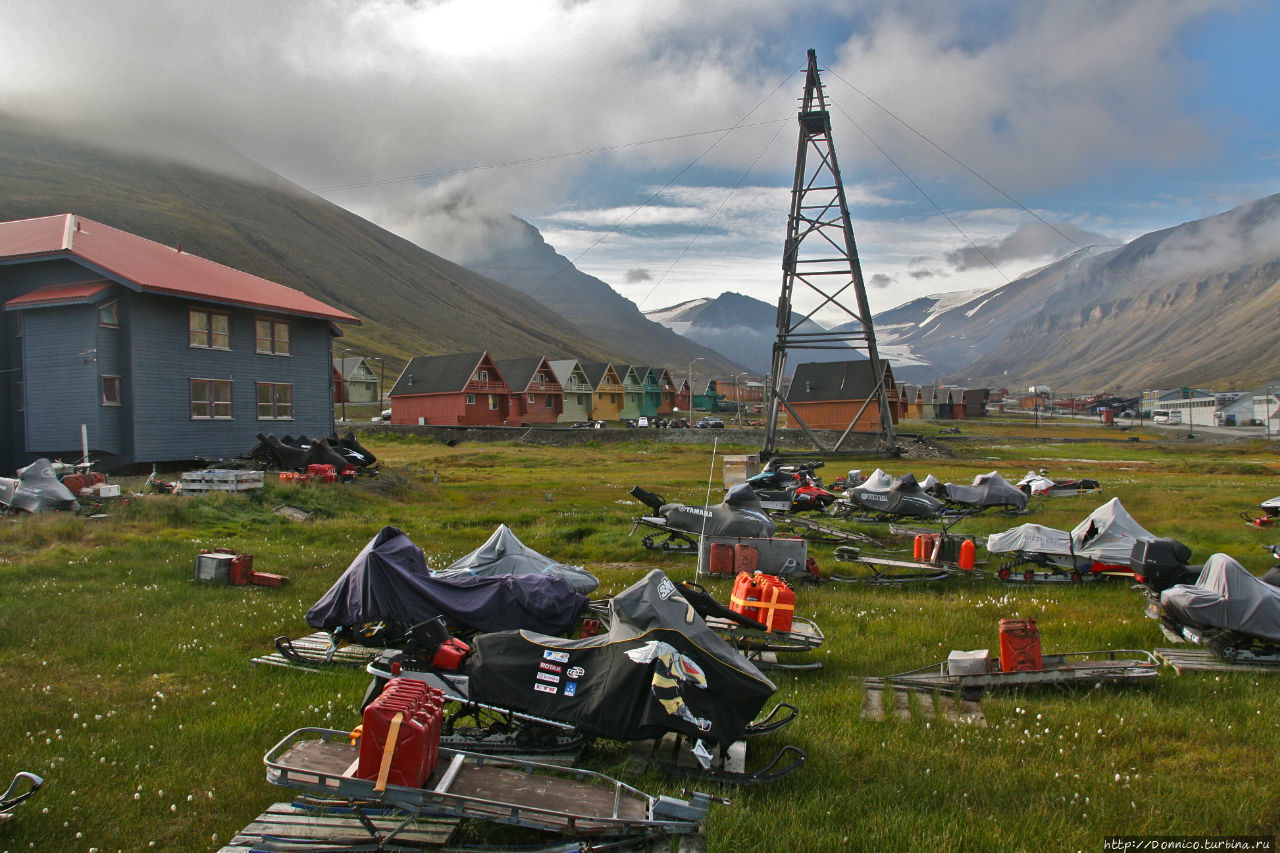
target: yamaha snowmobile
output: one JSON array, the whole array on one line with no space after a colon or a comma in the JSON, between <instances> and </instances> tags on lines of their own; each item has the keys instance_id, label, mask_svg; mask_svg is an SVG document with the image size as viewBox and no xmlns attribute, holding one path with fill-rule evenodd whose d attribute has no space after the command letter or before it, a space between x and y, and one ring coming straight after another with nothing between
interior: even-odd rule
<instances>
[{"instance_id":1,"label":"yamaha snowmobile","mask_svg":"<svg viewBox=\"0 0 1280 853\"><path fill-rule=\"evenodd\" d=\"M691 774L716 780L744 783L770 781L793 770L805 760L803 751L785 746L765 769L745 775L724 769L722 755L742 737L776 731L796 716L794 707L779 705L760 723L753 723L776 687L760 670L715 633L671 580L656 569L639 582L603 603L602 621L608 629L592 636L568 639L526 630L501 631L477 635L463 660L441 662L434 641L447 642L439 632L420 632L420 643L402 650L388 650L367 668L373 677L365 701L372 702L392 677L420 679L436 687L461 709L450 715L446 733L451 735L453 720L481 719L480 710L499 716L496 724L478 734L474 727L463 734L474 739L460 746L450 739L447 745L477 751L512 751L521 731L529 726L591 738L631 741L660 738L671 732L690 743L702 769ZM791 715L774 719L785 706ZM666 766L668 772L690 773Z\"/></svg>"},{"instance_id":2,"label":"yamaha snowmobile","mask_svg":"<svg viewBox=\"0 0 1280 853\"><path fill-rule=\"evenodd\" d=\"M1264 577L1256 577L1233 558L1222 552L1209 557L1194 583L1175 585L1161 592L1159 597L1161 629L1173 641L1188 641L1205 646L1225 661L1280 662L1280 585L1280 571L1274 568Z\"/></svg>"},{"instance_id":3,"label":"yamaha snowmobile","mask_svg":"<svg viewBox=\"0 0 1280 853\"><path fill-rule=\"evenodd\" d=\"M1116 497L1092 512L1069 533L1035 524L1025 524L988 537L986 547L991 554L1006 553L1012 555L996 570L999 578L1007 580L1018 577L1021 569L1021 579L1029 581L1065 581L1078 582L1108 574L1132 575L1131 557L1135 542L1158 538L1136 522Z\"/></svg>"},{"instance_id":4,"label":"yamaha snowmobile","mask_svg":"<svg viewBox=\"0 0 1280 853\"><path fill-rule=\"evenodd\" d=\"M859 485L846 489L842 496L832 505L831 514L842 518L878 522L883 522L906 519L929 520L937 519L944 514L944 505L941 500L925 492L912 474L908 473L895 478L878 468Z\"/></svg>"},{"instance_id":5,"label":"yamaha snowmobile","mask_svg":"<svg viewBox=\"0 0 1280 853\"><path fill-rule=\"evenodd\" d=\"M18 470L16 478L0 477L0 508L12 512L79 511L79 505L75 496L58 478L50 461L45 458L41 458Z\"/></svg>"},{"instance_id":6,"label":"yamaha snowmobile","mask_svg":"<svg viewBox=\"0 0 1280 853\"><path fill-rule=\"evenodd\" d=\"M641 525L657 529L667 535L665 539L657 542L653 535L644 536L643 543L646 548L684 552L696 552L700 535L728 537L755 538L770 538L777 532L777 526L761 505L759 498L749 485L741 483L728 488L722 503L708 507L697 507L668 502L658 495L634 485L629 493L652 510L654 514L635 518L632 532Z\"/></svg>"},{"instance_id":7,"label":"yamaha snowmobile","mask_svg":"<svg viewBox=\"0 0 1280 853\"><path fill-rule=\"evenodd\" d=\"M1030 471L1015 485L1030 497L1057 497L1101 492L1100 482L1092 479L1052 480L1043 468L1038 472Z\"/></svg>"},{"instance_id":8,"label":"yamaha snowmobile","mask_svg":"<svg viewBox=\"0 0 1280 853\"><path fill-rule=\"evenodd\" d=\"M971 515L997 508L1005 514L1020 514L1026 510L1029 495L1003 479L997 471L975 476L971 485L967 486L950 483L940 483L932 477L928 478L924 488L940 499L953 511Z\"/></svg>"}]
</instances>

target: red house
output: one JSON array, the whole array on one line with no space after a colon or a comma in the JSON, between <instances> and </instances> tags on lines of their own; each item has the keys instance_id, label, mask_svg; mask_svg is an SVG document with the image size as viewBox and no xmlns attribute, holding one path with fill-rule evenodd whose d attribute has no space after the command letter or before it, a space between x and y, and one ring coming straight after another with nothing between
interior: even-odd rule
<instances>
[{"instance_id":1,"label":"red house","mask_svg":"<svg viewBox=\"0 0 1280 853\"><path fill-rule=\"evenodd\" d=\"M462 426L504 424L508 419L510 390L493 360L486 351L474 353L415 357L407 364L390 393L392 424Z\"/></svg>"},{"instance_id":2,"label":"red house","mask_svg":"<svg viewBox=\"0 0 1280 853\"><path fill-rule=\"evenodd\" d=\"M524 358L496 361L497 368L505 380L510 391L508 416L509 422L522 424L543 423L556 423L564 408L564 391L549 363L545 357L536 356Z\"/></svg>"}]
</instances>

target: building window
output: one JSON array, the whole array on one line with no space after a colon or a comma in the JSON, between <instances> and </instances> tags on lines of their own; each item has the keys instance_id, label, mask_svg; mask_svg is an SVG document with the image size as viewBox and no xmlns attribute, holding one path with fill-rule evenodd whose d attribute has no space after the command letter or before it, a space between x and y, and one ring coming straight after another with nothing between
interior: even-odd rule
<instances>
[{"instance_id":1,"label":"building window","mask_svg":"<svg viewBox=\"0 0 1280 853\"><path fill-rule=\"evenodd\" d=\"M259 420L288 420L293 418L292 403L292 384L276 383L257 383L257 407Z\"/></svg>"},{"instance_id":2,"label":"building window","mask_svg":"<svg viewBox=\"0 0 1280 853\"><path fill-rule=\"evenodd\" d=\"M102 392L101 403L105 406L117 406L121 405L121 385L119 376L102 375L101 378L101 388Z\"/></svg>"},{"instance_id":3,"label":"building window","mask_svg":"<svg viewBox=\"0 0 1280 853\"><path fill-rule=\"evenodd\" d=\"M548 408L554 408L554 399L552 394L547 394L545 398L545 406Z\"/></svg>"},{"instance_id":4,"label":"building window","mask_svg":"<svg viewBox=\"0 0 1280 853\"><path fill-rule=\"evenodd\" d=\"M190 389L190 407L192 419L232 419L232 384L230 380L205 379L191 379L189 383Z\"/></svg>"},{"instance_id":5,"label":"building window","mask_svg":"<svg viewBox=\"0 0 1280 853\"><path fill-rule=\"evenodd\" d=\"M476 401L475 394L471 393L467 393L465 399L466 405L474 405Z\"/></svg>"},{"instance_id":6,"label":"building window","mask_svg":"<svg viewBox=\"0 0 1280 853\"><path fill-rule=\"evenodd\" d=\"M577 402L579 406L587 406L587 395L583 394L579 394Z\"/></svg>"},{"instance_id":7,"label":"building window","mask_svg":"<svg viewBox=\"0 0 1280 853\"><path fill-rule=\"evenodd\" d=\"M230 350L229 327L229 314L195 309L189 309L189 347Z\"/></svg>"},{"instance_id":8,"label":"building window","mask_svg":"<svg viewBox=\"0 0 1280 853\"><path fill-rule=\"evenodd\" d=\"M531 404L536 404L536 394L531 393L527 395L528 403Z\"/></svg>"},{"instance_id":9,"label":"building window","mask_svg":"<svg viewBox=\"0 0 1280 853\"><path fill-rule=\"evenodd\" d=\"M260 354L291 355L289 327L288 322L263 319L256 319L255 324L255 351Z\"/></svg>"},{"instance_id":10,"label":"building window","mask_svg":"<svg viewBox=\"0 0 1280 853\"><path fill-rule=\"evenodd\" d=\"M494 411L498 411L498 399L497 395L490 394L488 397L488 406L489 410Z\"/></svg>"},{"instance_id":11,"label":"building window","mask_svg":"<svg viewBox=\"0 0 1280 853\"><path fill-rule=\"evenodd\" d=\"M477 371L477 380L482 383L488 382L489 378L487 369L481 369Z\"/></svg>"},{"instance_id":12,"label":"building window","mask_svg":"<svg viewBox=\"0 0 1280 853\"><path fill-rule=\"evenodd\" d=\"M103 327L115 328L119 326L119 320L118 301L113 300L102 305L98 310L99 320L99 325Z\"/></svg>"},{"instance_id":13,"label":"building window","mask_svg":"<svg viewBox=\"0 0 1280 853\"><path fill-rule=\"evenodd\" d=\"M616 393L611 393L609 396L609 401L611 405L616 404L617 402L617 397Z\"/></svg>"}]
</instances>

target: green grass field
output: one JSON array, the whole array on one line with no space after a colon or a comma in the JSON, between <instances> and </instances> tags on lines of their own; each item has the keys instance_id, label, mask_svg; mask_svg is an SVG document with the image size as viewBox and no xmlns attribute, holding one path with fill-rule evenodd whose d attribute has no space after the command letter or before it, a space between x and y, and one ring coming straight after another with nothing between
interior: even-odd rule
<instances>
[{"instance_id":1,"label":"green grass field","mask_svg":"<svg viewBox=\"0 0 1280 853\"><path fill-rule=\"evenodd\" d=\"M587 567L603 581L597 597L615 593L658 566L678 580L693 578L693 558L645 550L630 523L642 508L626 494L635 483L685 503L719 499L721 468L710 447L647 443L555 449L509 443L457 445L371 434L365 441L382 459L383 474L348 485L288 487L273 482L256 495L136 496L112 504L105 520L63 515L0 519L0 666L9 699L0 710L0 773L28 770L45 777L46 787L0 828L0 851L216 850L270 804L290 794L265 782L261 755L289 731L307 725L354 727L367 676L351 670L311 674L249 664L279 636L311 633L302 617L383 524L402 527L439 569L481 544L500 522L544 555ZM985 697L985 727L934 719L917 706L910 720L861 718L862 679L943 661L951 649L998 648L997 621L1007 616L1036 618L1046 653L1167 646L1155 623L1142 617L1142 595L1119 579L1077 586L1019 586L959 577L916 588L834 583L797 589L797 611L816 620L826 635L820 672L774 672L778 699L798 705L801 717L784 731L753 741L749 761L761 761L787 742L809 753L804 768L774 785L719 791L733 802L713 809L704 829L709 850L1100 850L1107 835L1275 834L1280 812L1273 762L1280 751L1280 675L1163 673L1148 687L1093 686L1068 694L1052 688ZM1249 527L1238 515L1280 492L1280 458L1265 444L1186 442L1145 433L1135 443L1093 426L985 427L969 422L949 458L856 460L846 465L962 482L993 468L1015 482L1029 468L1102 480L1104 494L1034 501L1026 517L968 519L956 531L983 535L1029 521L1068 530L1100 503L1116 495L1143 527L1190 544L1195 562L1225 550L1258 574L1271 562L1260 546L1280 539L1280 533ZM218 545L254 554L254 568L290 578L282 588L210 586L192 581L195 553ZM652 792L678 793L686 783L628 770L628 750L617 744L595 744L585 761ZM834 561L830 545L809 548L825 573L855 574L857 565ZM464 838L531 843L528 834L470 826ZM911 542L863 525L882 540L884 554L909 555ZM306 509L314 520L298 524L272 512L283 503ZM709 588L727 602L730 581L716 579ZM823 473L831 480L846 463L829 463ZM753 448L720 445L719 453L753 452ZM124 480L126 495L141 482Z\"/></svg>"}]
</instances>

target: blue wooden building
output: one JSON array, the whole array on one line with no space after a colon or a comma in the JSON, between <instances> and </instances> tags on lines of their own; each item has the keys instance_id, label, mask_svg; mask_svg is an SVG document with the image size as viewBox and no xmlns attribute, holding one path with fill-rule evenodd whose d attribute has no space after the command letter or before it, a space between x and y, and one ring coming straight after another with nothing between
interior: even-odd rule
<instances>
[{"instance_id":1,"label":"blue wooden building","mask_svg":"<svg viewBox=\"0 0 1280 853\"><path fill-rule=\"evenodd\" d=\"M37 456L78 460L85 435L92 460L108 469L130 464L246 455L260 433L326 436L333 434L332 339L340 334L336 323L359 323L355 317L290 288L87 219L68 214L0 223L0 463L5 474Z\"/></svg>"}]
</instances>

